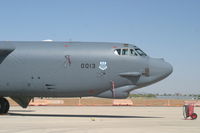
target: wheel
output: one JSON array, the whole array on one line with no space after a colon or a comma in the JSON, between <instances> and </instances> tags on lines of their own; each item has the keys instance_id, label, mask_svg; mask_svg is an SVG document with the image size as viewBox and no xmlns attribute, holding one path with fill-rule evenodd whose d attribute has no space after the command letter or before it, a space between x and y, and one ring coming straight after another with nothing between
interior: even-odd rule
<instances>
[{"instance_id":1,"label":"wheel","mask_svg":"<svg viewBox=\"0 0 200 133\"><path fill-rule=\"evenodd\" d=\"M197 114L195 113L194 112L191 116L192 120L196 119L197 118Z\"/></svg>"},{"instance_id":2,"label":"wheel","mask_svg":"<svg viewBox=\"0 0 200 133\"><path fill-rule=\"evenodd\" d=\"M10 106L9 101L8 103L7 99L5 99L5 107L4 114L7 114L9 110Z\"/></svg>"},{"instance_id":3,"label":"wheel","mask_svg":"<svg viewBox=\"0 0 200 133\"><path fill-rule=\"evenodd\" d=\"M0 98L0 114L7 114L9 110L10 106L8 101L4 98Z\"/></svg>"}]
</instances>

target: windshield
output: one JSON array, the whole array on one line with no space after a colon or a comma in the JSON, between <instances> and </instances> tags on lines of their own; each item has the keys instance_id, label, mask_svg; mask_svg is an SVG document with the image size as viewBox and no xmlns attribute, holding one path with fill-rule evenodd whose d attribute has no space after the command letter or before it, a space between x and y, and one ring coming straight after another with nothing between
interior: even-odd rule
<instances>
[{"instance_id":1,"label":"windshield","mask_svg":"<svg viewBox=\"0 0 200 133\"><path fill-rule=\"evenodd\" d=\"M130 49L130 54L135 56L139 56L138 55L133 49Z\"/></svg>"},{"instance_id":2,"label":"windshield","mask_svg":"<svg viewBox=\"0 0 200 133\"><path fill-rule=\"evenodd\" d=\"M148 55L141 50L142 49L137 48L134 50L141 56L146 56Z\"/></svg>"},{"instance_id":3,"label":"windshield","mask_svg":"<svg viewBox=\"0 0 200 133\"><path fill-rule=\"evenodd\" d=\"M122 51L122 55L128 55L129 53L129 49L123 49Z\"/></svg>"}]
</instances>

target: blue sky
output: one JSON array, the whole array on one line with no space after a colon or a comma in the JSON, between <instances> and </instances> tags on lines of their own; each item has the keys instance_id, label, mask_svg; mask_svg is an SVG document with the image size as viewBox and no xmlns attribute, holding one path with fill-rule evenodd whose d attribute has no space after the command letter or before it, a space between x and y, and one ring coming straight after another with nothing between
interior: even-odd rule
<instances>
[{"instance_id":1,"label":"blue sky","mask_svg":"<svg viewBox=\"0 0 200 133\"><path fill-rule=\"evenodd\" d=\"M200 94L200 12L200 0L15 0L0 0L0 40L31 41L38 41L47 39L51 39L57 41L87 41L110 42L119 42L132 43L143 49L149 55L153 57L164 58L174 66L174 72L170 77L154 85L138 90L141 92L166 93L196 93Z\"/></svg>"}]
</instances>

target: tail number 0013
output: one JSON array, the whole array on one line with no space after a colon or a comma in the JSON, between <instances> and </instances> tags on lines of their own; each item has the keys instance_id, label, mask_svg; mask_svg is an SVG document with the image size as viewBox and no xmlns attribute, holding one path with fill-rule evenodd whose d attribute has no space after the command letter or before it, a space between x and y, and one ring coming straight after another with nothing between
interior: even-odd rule
<instances>
[{"instance_id":1,"label":"tail number 0013","mask_svg":"<svg viewBox=\"0 0 200 133\"><path fill-rule=\"evenodd\" d=\"M95 69L95 64L85 63L81 63L81 68L82 68L85 69L83 68L90 69Z\"/></svg>"}]
</instances>

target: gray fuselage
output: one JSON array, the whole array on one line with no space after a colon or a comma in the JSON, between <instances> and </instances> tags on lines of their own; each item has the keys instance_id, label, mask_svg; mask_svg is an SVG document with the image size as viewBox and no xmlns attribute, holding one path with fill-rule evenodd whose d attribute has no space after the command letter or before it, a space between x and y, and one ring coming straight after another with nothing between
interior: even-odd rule
<instances>
[{"instance_id":1,"label":"gray fuselage","mask_svg":"<svg viewBox=\"0 0 200 133\"><path fill-rule=\"evenodd\" d=\"M124 98L119 94L127 91L127 95L131 91L151 84L161 80L171 74L172 70L172 66L161 59L155 59L140 53L140 51L137 52L137 47L133 45L120 43L111 43L65 42L0 42L0 48L4 52L12 47L12 52L6 56L2 54L3 59L0 65L0 96L5 97L18 97L22 96L29 97L74 97L95 96L113 98L109 96L113 89L118 90L119 98ZM121 52L116 54L116 49ZM135 54L131 53L133 48ZM128 51L123 50L124 49L128 49ZM107 95L103 93L108 92ZM121 53L125 51L124 54Z\"/></svg>"}]
</instances>

